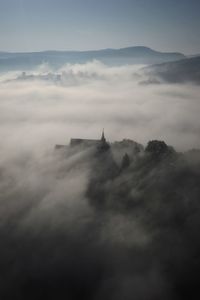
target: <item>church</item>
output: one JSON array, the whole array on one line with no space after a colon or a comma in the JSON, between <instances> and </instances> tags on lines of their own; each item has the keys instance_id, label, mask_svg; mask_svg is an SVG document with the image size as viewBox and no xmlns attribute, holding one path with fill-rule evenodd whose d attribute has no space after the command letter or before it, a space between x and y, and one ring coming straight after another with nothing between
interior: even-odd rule
<instances>
[{"instance_id":1,"label":"church","mask_svg":"<svg viewBox=\"0 0 200 300\"><path fill-rule=\"evenodd\" d=\"M72 147L79 147L84 148L93 147L97 147L99 149L105 150L109 149L109 145L106 140L104 132L104 130L103 129L102 134L100 139L87 139L75 138L71 138L69 146ZM62 149L67 147L64 145L57 145L56 144L55 149Z\"/></svg>"}]
</instances>

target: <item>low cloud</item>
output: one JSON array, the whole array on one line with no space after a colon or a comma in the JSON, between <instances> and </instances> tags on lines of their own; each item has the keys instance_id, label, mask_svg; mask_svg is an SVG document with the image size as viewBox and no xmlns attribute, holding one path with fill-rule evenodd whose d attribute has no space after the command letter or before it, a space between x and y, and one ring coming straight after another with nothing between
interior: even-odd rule
<instances>
[{"instance_id":1,"label":"low cloud","mask_svg":"<svg viewBox=\"0 0 200 300\"><path fill-rule=\"evenodd\" d=\"M108 139L112 141L124 138L129 138L144 143L151 139L164 139L168 144L172 144L180 150L184 150L193 147L200 147L198 133L200 128L198 95L200 87L187 84L183 85L157 85L141 86L137 83L141 80L136 75L138 67L132 66L108 67L97 61L81 65L66 65L56 72L51 71L49 66L43 66L25 75L25 78L18 76L18 80L5 81L1 82L0 100L1 118L1 135L6 143L16 143L15 138L19 139L22 144L36 145L40 147L44 145L52 146L57 143L68 142L70 138L74 136L97 138L104 126Z\"/></svg>"}]
</instances>

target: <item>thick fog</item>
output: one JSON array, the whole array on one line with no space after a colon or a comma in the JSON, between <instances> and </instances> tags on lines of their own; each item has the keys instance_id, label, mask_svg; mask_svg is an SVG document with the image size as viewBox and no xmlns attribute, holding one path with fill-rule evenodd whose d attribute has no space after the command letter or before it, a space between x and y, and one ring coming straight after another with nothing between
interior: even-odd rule
<instances>
[{"instance_id":1,"label":"thick fog","mask_svg":"<svg viewBox=\"0 0 200 300\"><path fill-rule=\"evenodd\" d=\"M108 67L97 61L93 61L83 65L66 65L56 71L46 64L24 73L23 71L2 73L0 77L0 134L2 139L0 153L0 238L1 242L0 257L0 299L63 299L107 299L112 300L139 299L184 299L184 294L189 297L192 288L196 288L197 282L195 275L199 269L196 259L199 248L197 229L199 225L200 206L197 201L199 179L199 171L178 158L176 164L173 159L158 167L141 154L127 171L121 172L110 155L98 159L92 149L82 149L78 151L67 147L64 153L53 150L56 144L68 144L71 137L99 139L103 127L108 141L112 142L128 138L145 145L150 140L161 140L181 151L200 147L199 131L200 127L199 87L190 84L178 85L157 84L147 85L140 84L144 79L138 67L132 66ZM180 293L189 273L189 288ZM186 225L182 220L185 216Z\"/></svg>"},{"instance_id":2,"label":"thick fog","mask_svg":"<svg viewBox=\"0 0 200 300\"><path fill-rule=\"evenodd\" d=\"M67 65L53 73L48 65L43 65L31 72L22 75L21 72L2 74L1 79L0 99L1 123L0 131L4 141L3 146L9 145L16 148L23 145L31 147L52 147L57 143L68 143L71 137L98 138L104 126L107 137L110 141L119 140L126 138L130 138L139 142L145 143L150 139L161 139L181 150L200 146L199 135L200 124L199 117L199 87L191 85L140 85L143 80L141 74L137 75L137 66L108 67L95 60L84 65Z\"/></svg>"}]
</instances>

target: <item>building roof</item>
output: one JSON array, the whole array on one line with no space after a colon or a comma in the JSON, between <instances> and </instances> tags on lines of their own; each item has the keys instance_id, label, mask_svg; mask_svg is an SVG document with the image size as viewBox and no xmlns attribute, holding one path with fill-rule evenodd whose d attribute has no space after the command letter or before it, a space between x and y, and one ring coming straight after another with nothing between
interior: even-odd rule
<instances>
[{"instance_id":1,"label":"building roof","mask_svg":"<svg viewBox=\"0 0 200 300\"><path fill-rule=\"evenodd\" d=\"M100 143L102 141L98 139L99 140L95 139L83 139L77 138L73 138L70 140L70 144L71 146L82 145L80 144L87 146L94 146Z\"/></svg>"}]
</instances>

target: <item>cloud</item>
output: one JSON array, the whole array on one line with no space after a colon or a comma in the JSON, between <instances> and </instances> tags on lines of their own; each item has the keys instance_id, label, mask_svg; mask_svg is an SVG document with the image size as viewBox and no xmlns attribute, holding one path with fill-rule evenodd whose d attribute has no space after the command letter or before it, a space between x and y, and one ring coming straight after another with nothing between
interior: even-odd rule
<instances>
[{"instance_id":1,"label":"cloud","mask_svg":"<svg viewBox=\"0 0 200 300\"><path fill-rule=\"evenodd\" d=\"M135 75L137 70L136 66L108 67L97 61L81 65L65 65L56 73L49 70L42 73L38 69L26 76L36 76L27 80L22 80L2 82L0 94L1 104L1 134L4 138L4 143L14 141L17 136L24 143L42 145L52 145L57 143L68 142L71 136L90 137L96 138L100 133L103 126L108 136L111 141L127 137L145 143L150 139L163 139L181 150L199 146L198 132L200 127L199 121L199 105L198 101L199 87L190 85L161 85L140 86ZM43 81L44 76L50 77Z\"/></svg>"}]
</instances>

